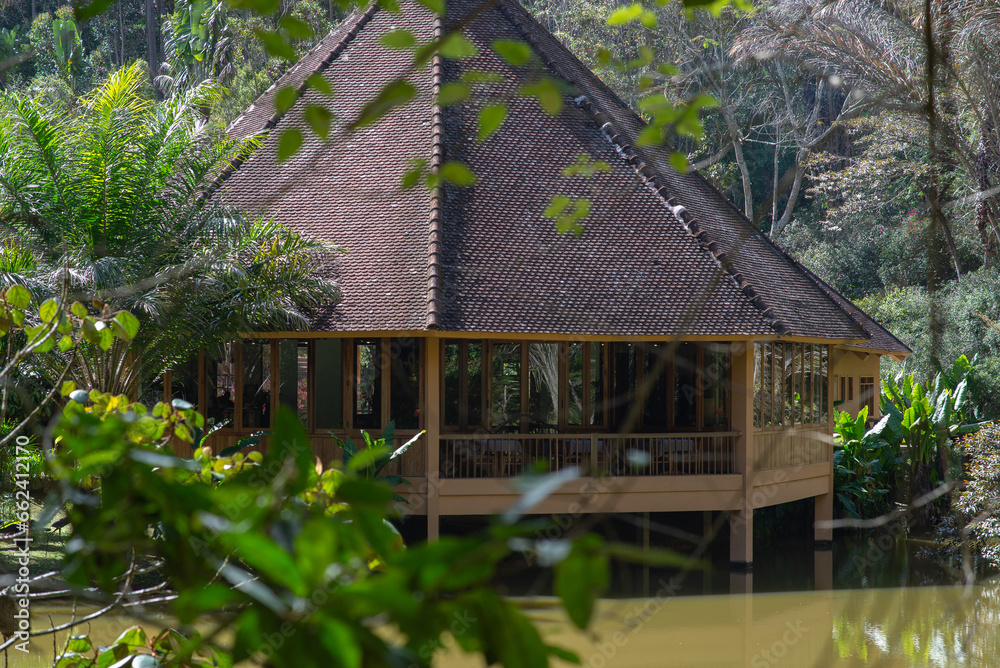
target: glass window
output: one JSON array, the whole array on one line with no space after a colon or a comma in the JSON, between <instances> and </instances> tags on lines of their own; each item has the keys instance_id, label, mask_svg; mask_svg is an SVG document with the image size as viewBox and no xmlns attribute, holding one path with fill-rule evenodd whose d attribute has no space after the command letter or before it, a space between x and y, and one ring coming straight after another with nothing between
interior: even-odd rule
<instances>
[{"instance_id":1,"label":"glass window","mask_svg":"<svg viewBox=\"0 0 1000 668\"><path fill-rule=\"evenodd\" d=\"M266 340L250 340L243 343L242 378L243 418L242 429L262 429L270 426L271 381L270 364L271 342Z\"/></svg>"},{"instance_id":2,"label":"glass window","mask_svg":"<svg viewBox=\"0 0 1000 668\"><path fill-rule=\"evenodd\" d=\"M463 428L483 426L483 344L479 341L461 341L453 343L446 343L443 347L444 381L444 425Z\"/></svg>"},{"instance_id":3,"label":"glass window","mask_svg":"<svg viewBox=\"0 0 1000 668\"><path fill-rule=\"evenodd\" d=\"M771 378L774 388L771 393L771 425L775 427L781 427L785 409L785 352L783 343L774 343L771 348L772 354Z\"/></svg>"},{"instance_id":4,"label":"glass window","mask_svg":"<svg viewBox=\"0 0 1000 668\"><path fill-rule=\"evenodd\" d=\"M589 407L591 425L604 425L604 401L605 397L604 380L604 357L605 343L590 343L590 365L589 374L590 384Z\"/></svg>"},{"instance_id":5,"label":"glass window","mask_svg":"<svg viewBox=\"0 0 1000 668\"><path fill-rule=\"evenodd\" d=\"M482 371L483 363L483 346L481 342L469 341L467 345L467 426L481 426L483 422L483 375Z\"/></svg>"},{"instance_id":6,"label":"glass window","mask_svg":"<svg viewBox=\"0 0 1000 668\"><path fill-rule=\"evenodd\" d=\"M460 407L462 399L461 347L460 343L445 343L443 347L444 387L443 409L444 413L444 424L448 426L461 426L461 420Z\"/></svg>"},{"instance_id":7,"label":"glass window","mask_svg":"<svg viewBox=\"0 0 1000 668\"><path fill-rule=\"evenodd\" d=\"M822 389L820 402L821 408L821 422L828 422L828 393L827 380L829 372L829 346L823 345L821 348L821 362L820 369L821 387Z\"/></svg>"},{"instance_id":8,"label":"glass window","mask_svg":"<svg viewBox=\"0 0 1000 668\"><path fill-rule=\"evenodd\" d=\"M693 428L697 427L696 399L697 395L697 344L689 342L677 344L674 356L674 428Z\"/></svg>"},{"instance_id":9,"label":"glass window","mask_svg":"<svg viewBox=\"0 0 1000 668\"><path fill-rule=\"evenodd\" d=\"M282 405L292 409L302 424L307 426L308 418L308 344L305 340L280 340L279 349L279 400Z\"/></svg>"},{"instance_id":10,"label":"glass window","mask_svg":"<svg viewBox=\"0 0 1000 668\"><path fill-rule=\"evenodd\" d=\"M703 427L708 428L722 429L728 426L728 395L730 360L728 346L707 344L704 350L704 370L705 376L703 402Z\"/></svg>"},{"instance_id":11,"label":"glass window","mask_svg":"<svg viewBox=\"0 0 1000 668\"><path fill-rule=\"evenodd\" d=\"M553 433L558 431L559 383L559 343L529 343L528 347L529 369L529 408L531 432Z\"/></svg>"},{"instance_id":12,"label":"glass window","mask_svg":"<svg viewBox=\"0 0 1000 668\"><path fill-rule=\"evenodd\" d=\"M520 406L521 343L494 343L492 351L492 398L491 425L496 432L515 432L519 430L521 413Z\"/></svg>"},{"instance_id":13,"label":"glass window","mask_svg":"<svg viewBox=\"0 0 1000 668\"><path fill-rule=\"evenodd\" d=\"M648 429L665 429L668 425L667 405L668 389L667 373L668 369L668 354L672 344L665 343L645 344L643 351L643 381L642 386L646 394L644 403L643 426Z\"/></svg>"},{"instance_id":14,"label":"glass window","mask_svg":"<svg viewBox=\"0 0 1000 668\"><path fill-rule=\"evenodd\" d=\"M757 344L755 343L753 347L754 363L753 379L754 399L753 409L754 413L753 418L753 424L754 428L762 428L762 414L763 392L762 374L763 344Z\"/></svg>"},{"instance_id":15,"label":"glass window","mask_svg":"<svg viewBox=\"0 0 1000 668\"><path fill-rule=\"evenodd\" d=\"M795 402L794 389L794 373L796 365L794 359L794 347L792 343L786 343L783 345L784 359L784 388L783 392L784 406L784 413L783 424L787 426L794 424L794 406Z\"/></svg>"},{"instance_id":16,"label":"glass window","mask_svg":"<svg viewBox=\"0 0 1000 668\"><path fill-rule=\"evenodd\" d=\"M213 355L206 355L206 393L204 410L206 419L216 425L226 422L228 427L234 427L235 375L235 361L236 343L226 343Z\"/></svg>"},{"instance_id":17,"label":"glass window","mask_svg":"<svg viewBox=\"0 0 1000 668\"><path fill-rule=\"evenodd\" d=\"M316 339L314 346L315 366L315 387L314 410L315 429L343 429L344 421L343 346L343 340L336 338Z\"/></svg>"},{"instance_id":18,"label":"glass window","mask_svg":"<svg viewBox=\"0 0 1000 668\"><path fill-rule=\"evenodd\" d=\"M762 426L766 428L773 426L773 393L774 389L773 374L773 346L770 342L762 345L762 377L761 381L762 391Z\"/></svg>"},{"instance_id":19,"label":"glass window","mask_svg":"<svg viewBox=\"0 0 1000 668\"><path fill-rule=\"evenodd\" d=\"M414 338L398 338L391 340L391 352L390 417L398 429L418 429L420 424L419 405L420 395L419 372L419 340Z\"/></svg>"},{"instance_id":20,"label":"glass window","mask_svg":"<svg viewBox=\"0 0 1000 668\"><path fill-rule=\"evenodd\" d=\"M381 346L379 340L355 340L354 347L354 377L353 381L354 393L354 428L372 429L381 427Z\"/></svg>"},{"instance_id":21,"label":"glass window","mask_svg":"<svg viewBox=\"0 0 1000 668\"><path fill-rule=\"evenodd\" d=\"M171 399L181 399L194 405L198 405L199 358L198 354L194 354L192 358L175 365L171 372Z\"/></svg>"},{"instance_id":22,"label":"glass window","mask_svg":"<svg viewBox=\"0 0 1000 668\"><path fill-rule=\"evenodd\" d=\"M567 345L567 367L568 371L567 384L567 424L574 426L579 426L583 424L583 417L585 408L584 381L584 343L572 342Z\"/></svg>"},{"instance_id":23,"label":"glass window","mask_svg":"<svg viewBox=\"0 0 1000 668\"><path fill-rule=\"evenodd\" d=\"M618 430L634 431L639 422L638 415L632 416L631 412L635 398L635 394L637 379L637 346L629 343L615 343L613 348L612 367L612 426Z\"/></svg>"}]
</instances>

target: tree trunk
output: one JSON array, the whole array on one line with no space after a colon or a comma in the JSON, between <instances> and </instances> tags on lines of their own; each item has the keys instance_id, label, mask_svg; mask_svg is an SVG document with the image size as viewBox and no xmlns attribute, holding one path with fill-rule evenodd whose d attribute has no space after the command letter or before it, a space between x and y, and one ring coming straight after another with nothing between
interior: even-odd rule
<instances>
[{"instance_id":1,"label":"tree trunk","mask_svg":"<svg viewBox=\"0 0 1000 668\"><path fill-rule=\"evenodd\" d=\"M777 196L779 184L779 165L781 134L780 127L776 122L775 127L775 144L773 158L773 181L771 202L772 204L772 215L771 219L773 228L778 218L778 198Z\"/></svg>"},{"instance_id":2,"label":"tree trunk","mask_svg":"<svg viewBox=\"0 0 1000 668\"><path fill-rule=\"evenodd\" d=\"M155 79L158 68L158 42L157 38L158 26L158 18L156 12L156 4L155 0L145 0L146 37L147 45L147 59L149 71L150 83L155 86Z\"/></svg>"},{"instance_id":3,"label":"tree trunk","mask_svg":"<svg viewBox=\"0 0 1000 668\"><path fill-rule=\"evenodd\" d=\"M753 207L753 202L752 183L749 170L744 155L742 148L742 136L737 125L735 119L727 108L722 114L725 120L733 145L736 161L741 174L744 196L744 210L747 218L752 219L754 214Z\"/></svg>"},{"instance_id":4,"label":"tree trunk","mask_svg":"<svg viewBox=\"0 0 1000 668\"><path fill-rule=\"evenodd\" d=\"M976 209L977 228L984 247L984 266L994 266L997 260L998 222L997 200L996 196L988 193L994 186L992 177L1000 171L1000 153L997 146L996 130L990 120L981 124L981 137L976 158L977 184L981 199L977 202Z\"/></svg>"},{"instance_id":5,"label":"tree trunk","mask_svg":"<svg viewBox=\"0 0 1000 668\"><path fill-rule=\"evenodd\" d=\"M773 223L770 236L776 238L789 223L796 205L798 196L805 173L805 159L808 153L807 149L800 149L797 154L793 181L789 193L787 202L781 217L777 222ZM777 199L778 193L773 196Z\"/></svg>"}]
</instances>

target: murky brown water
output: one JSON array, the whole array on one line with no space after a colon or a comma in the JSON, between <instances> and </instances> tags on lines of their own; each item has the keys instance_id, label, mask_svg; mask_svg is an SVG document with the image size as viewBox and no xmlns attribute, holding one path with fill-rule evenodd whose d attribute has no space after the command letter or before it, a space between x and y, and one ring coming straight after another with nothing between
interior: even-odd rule
<instances>
[{"instance_id":1,"label":"murky brown water","mask_svg":"<svg viewBox=\"0 0 1000 668\"><path fill-rule=\"evenodd\" d=\"M731 666L762 668L773 666L1000 666L1000 582L993 581L968 588L953 586L697 596L669 596L664 588L659 597L601 601L589 632L574 630L552 599L520 599L548 642L574 650L588 667ZM101 617L90 624L90 633L97 642L108 643L133 622L123 615ZM29 668L49 666L53 650L51 638L34 640L31 656L12 655L11 665ZM37 606L33 609L38 621L59 623L68 619L66 606ZM437 664L445 668L480 665L454 650L442 654ZM746 586L739 575L733 575L735 589Z\"/></svg>"}]
</instances>

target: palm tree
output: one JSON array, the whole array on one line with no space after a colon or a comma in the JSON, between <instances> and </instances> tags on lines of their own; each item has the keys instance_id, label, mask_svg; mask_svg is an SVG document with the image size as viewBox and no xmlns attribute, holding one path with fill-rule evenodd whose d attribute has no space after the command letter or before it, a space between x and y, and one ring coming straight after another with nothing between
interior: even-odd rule
<instances>
[{"instance_id":1,"label":"palm tree","mask_svg":"<svg viewBox=\"0 0 1000 668\"><path fill-rule=\"evenodd\" d=\"M199 110L218 96L218 89L208 82L159 104L140 95L145 73L134 65L113 74L75 109L52 106L12 93L0 99L0 288L14 282L25 284L39 302L66 291L98 311L128 310L141 321L140 334L130 343L117 341L106 351L92 345L77 355L70 373L78 386L116 393L134 393L139 385L195 353L252 330L288 331L307 328L310 309L337 299L337 287L317 270L334 248L329 243L303 238L282 225L225 208L204 196L217 174L256 147L253 141L236 142L209 138Z\"/></svg>"},{"instance_id":2,"label":"palm tree","mask_svg":"<svg viewBox=\"0 0 1000 668\"><path fill-rule=\"evenodd\" d=\"M1000 257L1000 76L1000 11L992 0L774 0L741 36L734 47L734 55L746 61L762 58L791 61L832 81L840 82L865 106L905 115L923 125L945 168L955 167L964 172L966 193L976 203L977 225L988 265ZM959 275L958 252L947 221L942 215L939 220ZM933 56L934 79L928 82L928 56ZM927 15L931 21L931 40L926 39ZM927 191L928 199L937 196Z\"/></svg>"}]
</instances>

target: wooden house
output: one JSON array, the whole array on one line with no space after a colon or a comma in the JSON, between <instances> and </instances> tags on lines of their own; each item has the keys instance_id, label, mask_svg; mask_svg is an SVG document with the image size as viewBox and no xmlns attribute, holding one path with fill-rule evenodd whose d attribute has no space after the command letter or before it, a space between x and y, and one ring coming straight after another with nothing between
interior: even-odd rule
<instances>
[{"instance_id":1,"label":"wooden house","mask_svg":"<svg viewBox=\"0 0 1000 668\"><path fill-rule=\"evenodd\" d=\"M450 0L443 18L414 5L397 14L375 5L351 15L232 124L232 136L264 135L262 148L220 178L215 198L349 248L326 267L341 288L341 301L315 313L312 332L264 332L171 373L167 392L194 400L211 418L232 420L214 439L219 447L265 426L280 403L294 408L308 427L320 462L340 457L329 434L377 433L393 419L398 443L423 429L427 435L393 466L408 479L409 512L427 514L429 538L437 537L440 516L493 514L508 508L520 495L511 479L526 471L578 467L588 475L565 485L533 509L539 513L722 511L730 513L731 559L750 565L754 508L814 497L817 519L832 517L832 424L835 400L842 396L850 409L872 397L881 355L908 355L906 346L769 240L700 174L674 172L666 148L637 146L644 122L514 0ZM455 25L476 51L456 60L438 56L414 69L412 52L386 46L385 35L405 29L425 44ZM416 93L384 116L349 133L343 130L385 86L405 81ZM465 164L477 177L474 185L403 186L407 173L438 173L453 161ZM548 207L557 195L590 203L580 234L559 231ZM288 110L275 110L276 89L302 84L318 73L334 90L332 98L310 89ZM562 83L561 109L552 116L523 91L545 76ZM505 122L485 142L476 139L480 109L499 99L509 105ZM330 140L322 141L308 130L309 105L324 105L336 115ZM289 162L276 161L277 137L289 129L301 129L307 141ZM531 58L513 67L497 51L511 39L529 45ZM440 107L438 95L460 81L472 85L468 99ZM815 538L828 541L831 530L818 529Z\"/></svg>"}]
</instances>

